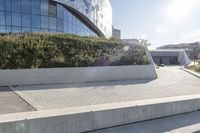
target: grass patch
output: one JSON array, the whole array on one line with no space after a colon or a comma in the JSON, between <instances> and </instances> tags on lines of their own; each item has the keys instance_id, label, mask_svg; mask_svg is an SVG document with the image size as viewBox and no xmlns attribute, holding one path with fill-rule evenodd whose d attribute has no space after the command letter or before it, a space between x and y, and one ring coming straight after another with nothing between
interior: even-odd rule
<instances>
[{"instance_id":1,"label":"grass patch","mask_svg":"<svg viewBox=\"0 0 200 133\"><path fill-rule=\"evenodd\" d=\"M196 72L200 73L200 65L195 65L197 66L187 66L187 69L189 69L195 72Z\"/></svg>"}]
</instances>

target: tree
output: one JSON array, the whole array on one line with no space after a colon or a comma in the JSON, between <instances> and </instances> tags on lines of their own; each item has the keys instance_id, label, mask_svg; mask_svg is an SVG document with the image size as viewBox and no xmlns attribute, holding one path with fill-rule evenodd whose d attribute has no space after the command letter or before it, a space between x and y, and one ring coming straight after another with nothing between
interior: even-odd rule
<instances>
[{"instance_id":1,"label":"tree","mask_svg":"<svg viewBox=\"0 0 200 133\"><path fill-rule=\"evenodd\" d=\"M147 41L149 40L141 39L140 38L139 43L147 48L149 47L147 46L152 46L150 45L152 44Z\"/></svg>"}]
</instances>

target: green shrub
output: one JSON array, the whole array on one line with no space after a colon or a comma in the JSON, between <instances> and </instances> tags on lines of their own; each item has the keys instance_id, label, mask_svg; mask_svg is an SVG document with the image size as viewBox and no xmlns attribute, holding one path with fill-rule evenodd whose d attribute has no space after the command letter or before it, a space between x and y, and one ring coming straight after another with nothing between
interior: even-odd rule
<instances>
[{"instance_id":1,"label":"green shrub","mask_svg":"<svg viewBox=\"0 0 200 133\"><path fill-rule=\"evenodd\" d=\"M145 51L144 47L140 45L133 46L133 45L124 44L121 42L113 39L109 40L101 38L84 37L80 37L72 35L60 34L35 33L34 33L28 33L24 34L18 34L6 35L0 36L0 69L11 69L34 68L43 68L66 67L81 67L96 66L131 65L143 65L148 64L148 60ZM124 49L124 47L130 47L126 52Z\"/></svg>"}]
</instances>

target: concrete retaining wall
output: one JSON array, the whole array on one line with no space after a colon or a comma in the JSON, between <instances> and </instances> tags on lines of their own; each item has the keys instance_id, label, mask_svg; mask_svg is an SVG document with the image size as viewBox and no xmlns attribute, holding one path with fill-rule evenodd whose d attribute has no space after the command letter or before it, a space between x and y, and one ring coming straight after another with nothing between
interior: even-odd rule
<instances>
[{"instance_id":1,"label":"concrete retaining wall","mask_svg":"<svg viewBox=\"0 0 200 133\"><path fill-rule=\"evenodd\" d=\"M139 65L135 66L120 66L98 67L93 67L71 68L61 68L39 69L32 69L10 70L0 70L0 86L17 85L22 85L43 84L49 84L64 83L85 82L105 81L120 80L151 79L155 79L157 76L156 71L154 65Z\"/></svg>"},{"instance_id":2,"label":"concrete retaining wall","mask_svg":"<svg viewBox=\"0 0 200 133\"><path fill-rule=\"evenodd\" d=\"M2 115L0 117L0 133L75 133L95 130L125 124L158 118L168 116L184 113L200 110L200 95L193 95L191 96L183 96L177 97L156 99L131 102L119 103L99 105L82 107L70 109L52 110L33 112L16 114Z\"/></svg>"}]
</instances>

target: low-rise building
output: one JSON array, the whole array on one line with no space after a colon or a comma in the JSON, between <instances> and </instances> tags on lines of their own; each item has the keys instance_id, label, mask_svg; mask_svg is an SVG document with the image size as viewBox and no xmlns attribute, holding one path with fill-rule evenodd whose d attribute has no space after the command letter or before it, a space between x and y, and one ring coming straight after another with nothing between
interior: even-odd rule
<instances>
[{"instance_id":1,"label":"low-rise building","mask_svg":"<svg viewBox=\"0 0 200 133\"><path fill-rule=\"evenodd\" d=\"M152 50L154 51L150 51L152 57L155 63L155 64L160 65L158 64L171 65L180 65L184 66L190 64L191 62L191 61L188 56L184 50Z\"/></svg>"}]
</instances>

